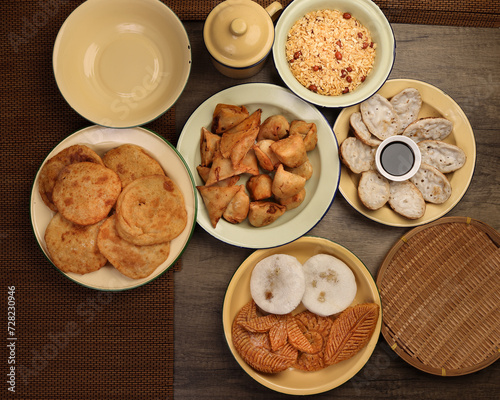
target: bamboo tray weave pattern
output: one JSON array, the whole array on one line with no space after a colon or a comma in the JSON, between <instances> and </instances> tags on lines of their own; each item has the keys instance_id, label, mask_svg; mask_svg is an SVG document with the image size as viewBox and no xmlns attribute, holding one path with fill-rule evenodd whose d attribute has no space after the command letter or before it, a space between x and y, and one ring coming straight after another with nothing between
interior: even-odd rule
<instances>
[{"instance_id":1,"label":"bamboo tray weave pattern","mask_svg":"<svg viewBox=\"0 0 500 400\"><path fill-rule=\"evenodd\" d=\"M463 217L448 217L414 229L400 239L388 253L378 273L377 282L381 295L383 310L382 334L393 350L408 363L421 370L435 375L450 376L464 375L484 368L500 358L500 235L494 229L479 221Z\"/></svg>"}]
</instances>

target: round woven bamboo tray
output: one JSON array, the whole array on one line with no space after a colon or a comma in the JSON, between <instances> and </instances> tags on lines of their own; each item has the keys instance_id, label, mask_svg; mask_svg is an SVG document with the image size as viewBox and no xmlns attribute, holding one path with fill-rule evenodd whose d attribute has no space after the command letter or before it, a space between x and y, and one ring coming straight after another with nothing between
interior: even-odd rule
<instances>
[{"instance_id":1,"label":"round woven bamboo tray","mask_svg":"<svg viewBox=\"0 0 500 400\"><path fill-rule=\"evenodd\" d=\"M383 312L382 334L393 350L408 363L424 372L444 376L457 376L472 373L484 368L496 361L500 356L500 234L485 223L466 217L446 217L429 224L415 228L399 240L388 253L377 275L377 283L381 296Z\"/></svg>"}]
</instances>

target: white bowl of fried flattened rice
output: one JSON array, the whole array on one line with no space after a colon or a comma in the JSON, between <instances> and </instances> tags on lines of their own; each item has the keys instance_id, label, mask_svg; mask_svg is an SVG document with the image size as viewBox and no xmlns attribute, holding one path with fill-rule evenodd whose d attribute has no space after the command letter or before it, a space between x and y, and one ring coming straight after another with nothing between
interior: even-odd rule
<instances>
[{"instance_id":1,"label":"white bowl of fried flattened rice","mask_svg":"<svg viewBox=\"0 0 500 400\"><path fill-rule=\"evenodd\" d=\"M282 13L276 25L275 41L273 45L273 56L276 68L286 86L299 97L315 105L333 108L350 106L361 102L376 93L387 79L393 67L395 56L395 40L392 28L386 17L377 5L370 0L293 0Z\"/></svg>"}]
</instances>

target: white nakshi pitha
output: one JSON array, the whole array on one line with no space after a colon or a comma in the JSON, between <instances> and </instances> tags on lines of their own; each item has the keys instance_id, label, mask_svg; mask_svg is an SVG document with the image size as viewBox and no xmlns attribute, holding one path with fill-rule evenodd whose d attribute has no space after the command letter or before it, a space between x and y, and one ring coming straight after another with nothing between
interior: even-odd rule
<instances>
[{"instance_id":1,"label":"white nakshi pitha","mask_svg":"<svg viewBox=\"0 0 500 400\"><path fill-rule=\"evenodd\" d=\"M274 254L263 259L256 264L251 274L250 287L251 295L258 307L264 311L269 313L283 315L291 312L300 304L305 290L305 285L304 274L301 263L295 257L285 254Z\"/></svg>"},{"instance_id":2,"label":"white nakshi pitha","mask_svg":"<svg viewBox=\"0 0 500 400\"><path fill-rule=\"evenodd\" d=\"M333 256L326 254L318 254L311 257L303 264L303 268L305 279L305 291L302 300L303 305L310 311L321 316L328 316L339 313L351 305L356 295L357 290L357 286L354 274L348 266L341 260Z\"/></svg>"},{"instance_id":3,"label":"white nakshi pitha","mask_svg":"<svg viewBox=\"0 0 500 400\"><path fill-rule=\"evenodd\" d=\"M401 125L400 129L400 133L409 125L413 122L417 120L422 104L422 98L418 90L414 88L406 88L391 98L390 102L394 108L395 112L399 117Z\"/></svg>"}]
</instances>

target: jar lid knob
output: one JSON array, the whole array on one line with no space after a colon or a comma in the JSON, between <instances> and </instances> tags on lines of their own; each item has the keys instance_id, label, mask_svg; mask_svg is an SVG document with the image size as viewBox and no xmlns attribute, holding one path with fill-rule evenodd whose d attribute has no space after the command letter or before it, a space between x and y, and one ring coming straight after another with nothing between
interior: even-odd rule
<instances>
[{"instance_id":1,"label":"jar lid knob","mask_svg":"<svg viewBox=\"0 0 500 400\"><path fill-rule=\"evenodd\" d=\"M240 36L246 33L247 29L247 25L245 21L241 18L237 18L233 19L230 25L230 29L232 34L238 36Z\"/></svg>"}]
</instances>

